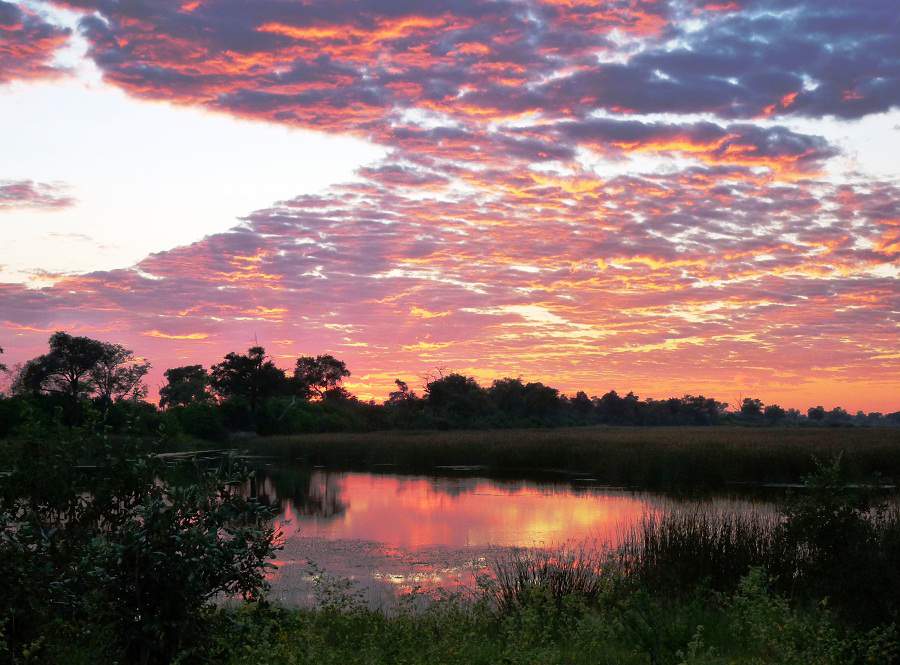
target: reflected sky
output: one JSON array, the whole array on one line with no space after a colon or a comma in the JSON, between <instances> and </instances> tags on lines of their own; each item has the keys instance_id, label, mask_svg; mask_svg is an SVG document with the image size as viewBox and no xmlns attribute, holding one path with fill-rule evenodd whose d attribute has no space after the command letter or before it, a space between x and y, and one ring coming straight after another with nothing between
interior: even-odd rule
<instances>
[{"instance_id":1,"label":"reflected sky","mask_svg":"<svg viewBox=\"0 0 900 665\"><path fill-rule=\"evenodd\" d=\"M302 536L332 539L357 539L375 541L394 547L414 549L432 546L464 547L490 545L513 546L547 545L573 539L614 540L617 527L638 521L642 513L653 505L652 497L617 490L590 488L578 489L569 484L553 484L530 482L502 482L480 478L431 478L419 476L406 477L357 473L339 473L313 472L310 477L309 502L298 506L294 500L283 501L283 527L286 537ZM322 506L321 512L309 510L310 505Z\"/></svg>"},{"instance_id":2,"label":"reflected sky","mask_svg":"<svg viewBox=\"0 0 900 665\"><path fill-rule=\"evenodd\" d=\"M282 531L285 543L270 577L275 601L303 605L314 601L314 582L321 570L333 578L348 579L369 604L386 606L400 595L417 589L429 595L439 589L468 592L474 587L476 575L487 572L491 560L516 547L553 547L560 544L602 546L618 544L623 532L648 513L671 507L673 500L656 494L601 487L584 480L569 482L510 481L473 477L437 477L326 471L297 468L272 468L260 473L257 490L261 499L281 509L276 522ZM716 499L718 508L748 509L753 505L745 501Z\"/></svg>"}]
</instances>

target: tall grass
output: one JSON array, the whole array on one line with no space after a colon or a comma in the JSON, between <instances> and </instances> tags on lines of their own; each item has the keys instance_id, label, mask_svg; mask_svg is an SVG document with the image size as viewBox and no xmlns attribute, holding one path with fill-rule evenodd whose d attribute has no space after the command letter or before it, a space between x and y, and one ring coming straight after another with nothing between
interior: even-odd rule
<instances>
[{"instance_id":1,"label":"tall grass","mask_svg":"<svg viewBox=\"0 0 900 665\"><path fill-rule=\"evenodd\" d=\"M887 481L900 479L900 429L782 429L719 427L687 428L616 428L597 427L544 430L498 430L438 432L378 432L362 434L329 434L259 438L239 443L253 453L272 455L318 465L347 468L377 468L404 471L429 472L440 466L477 465L492 473L532 473L549 470L564 470L588 474L601 482L633 486L658 487L681 485L722 485L730 483L794 483L815 470L814 456L827 458L845 450L844 461L849 478L863 479L878 471Z\"/></svg>"},{"instance_id":2,"label":"tall grass","mask_svg":"<svg viewBox=\"0 0 900 665\"><path fill-rule=\"evenodd\" d=\"M794 555L784 534L782 517L776 513L760 511L740 512L693 507L664 512L645 514L640 523L630 528L623 537L617 556L624 574L651 588L672 590L690 588L702 583L718 590L732 590L751 568L762 567L776 575L791 571Z\"/></svg>"},{"instance_id":3,"label":"tall grass","mask_svg":"<svg viewBox=\"0 0 900 665\"><path fill-rule=\"evenodd\" d=\"M639 523L630 527L620 536L618 546L599 545L542 549L516 549L495 560L491 567L492 580L483 586L501 613L527 604L534 594L543 594L558 604L573 596L589 603L598 601L603 592L622 584L667 593L691 592L700 585L720 591L733 591L741 580L752 568L764 568L774 576L790 572L795 563L796 552L792 551L784 534L782 517L772 512L740 512L698 506L646 513Z\"/></svg>"},{"instance_id":4,"label":"tall grass","mask_svg":"<svg viewBox=\"0 0 900 665\"><path fill-rule=\"evenodd\" d=\"M551 598L558 607L574 596L589 604L597 602L604 592L623 586L672 597L694 594L699 587L729 594L737 590L742 580L755 569L764 569L775 590L799 602L815 603L827 598L830 604L851 621L872 625L900 620L900 509L881 505L878 509L834 511L835 520L822 519L811 526L808 517L817 508L807 499L797 508L784 514L763 511L741 512L696 507L649 514L623 534L619 547L607 549L572 549L516 551L492 565L496 583L486 586L492 600L502 612L529 604L535 596Z\"/></svg>"},{"instance_id":5,"label":"tall grass","mask_svg":"<svg viewBox=\"0 0 900 665\"><path fill-rule=\"evenodd\" d=\"M607 575L605 562L609 559L602 550L585 547L575 549L562 547L555 550L535 549L516 549L504 556L493 561L491 568L493 580L484 587L493 603L502 614L526 604L534 592L544 593L556 603L562 603L565 599L575 597L591 602L596 601L606 586Z\"/></svg>"}]
</instances>

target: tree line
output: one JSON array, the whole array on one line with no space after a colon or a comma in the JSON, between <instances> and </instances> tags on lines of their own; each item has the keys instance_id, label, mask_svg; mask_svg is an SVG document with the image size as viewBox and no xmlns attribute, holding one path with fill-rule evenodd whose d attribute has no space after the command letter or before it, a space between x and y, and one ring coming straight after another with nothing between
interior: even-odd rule
<instances>
[{"instance_id":1,"label":"tree line","mask_svg":"<svg viewBox=\"0 0 900 665\"><path fill-rule=\"evenodd\" d=\"M442 373L426 378L420 394L398 377L394 389L383 403L359 400L342 385L351 374L344 362L331 355L299 356L290 372L278 367L261 346L253 346L245 353L232 352L208 368L198 364L169 368L164 373L166 384L159 389L159 406L148 402L145 380L151 364L123 346L57 331L48 340L48 351L12 370L11 395L0 397L0 435L8 434L36 417L61 419L64 423L78 424L88 411L100 412L113 430L139 425L149 431L161 427L201 438L220 439L232 432L249 431L265 435L331 431L366 431L384 429L436 429L575 426L585 425L648 426L701 426L727 424L751 426L900 426L900 413L849 413L841 408L812 407L804 413L747 397L732 411L727 404L710 397L690 395L659 400L611 391L595 397L579 390L573 397L540 382L526 382L519 378L501 378L484 387L473 378L457 373Z\"/></svg>"}]
</instances>

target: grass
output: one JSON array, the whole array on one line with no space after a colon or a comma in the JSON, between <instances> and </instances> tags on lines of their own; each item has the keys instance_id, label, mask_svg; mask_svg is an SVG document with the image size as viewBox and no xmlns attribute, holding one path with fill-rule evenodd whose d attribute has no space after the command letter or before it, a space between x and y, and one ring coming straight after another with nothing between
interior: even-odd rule
<instances>
[{"instance_id":1,"label":"grass","mask_svg":"<svg viewBox=\"0 0 900 665\"><path fill-rule=\"evenodd\" d=\"M701 589L687 595L672 598L647 590L610 585L591 603L570 595L562 605L538 590L515 608L500 613L488 603L448 598L413 612L408 604L389 614L357 606L296 610L250 604L237 609L213 609L206 617L207 639L174 661L180 664L255 665L433 665L491 665L498 664L585 665L589 664L630 665L891 665L898 662L897 630L887 627L865 630L847 629L823 607L795 608L770 590L767 575L756 569L746 576L733 594L717 595ZM70 633L64 624L22 661L69 665L119 661L103 650L103 632L92 638L82 632Z\"/></svg>"},{"instance_id":2,"label":"grass","mask_svg":"<svg viewBox=\"0 0 900 665\"><path fill-rule=\"evenodd\" d=\"M510 664L727 665L785 664L848 665L868 663L887 665L897 662L897 633L888 627L861 632L846 629L822 606L795 610L782 598L771 592L766 575L756 569L746 576L733 594L715 595L703 590L672 599L646 590L608 585L590 602L571 594L560 604L539 588L518 606L499 612L487 603L468 603L450 599L434 603L422 611L375 612L361 607L301 611L248 607L236 612L219 612L212 630L213 644L206 652L207 662L241 665L404 663L413 664Z\"/></svg>"},{"instance_id":3,"label":"grass","mask_svg":"<svg viewBox=\"0 0 900 665\"><path fill-rule=\"evenodd\" d=\"M530 594L537 590L554 599L559 605L568 597L577 597L589 603L596 602L605 591L609 577L606 573L606 567L610 562L607 556L599 551L585 548L570 549L564 547L553 551L538 549L516 549L506 556L495 560L491 567L492 576L482 582L484 589L495 607L502 613L508 613L526 604Z\"/></svg>"},{"instance_id":4,"label":"grass","mask_svg":"<svg viewBox=\"0 0 900 665\"><path fill-rule=\"evenodd\" d=\"M814 457L829 458L842 450L849 477L864 481L877 472L889 481L900 479L900 429L758 428L718 427L688 428L618 428L594 427L540 430L498 430L435 432L382 432L359 434L326 434L259 438L240 443L253 453L271 455L332 467L423 472L434 471L436 467L466 465L483 466L487 472L525 474L554 470L588 474L601 482L619 485L653 487L676 485L724 485L730 483L796 483L815 469Z\"/></svg>"},{"instance_id":5,"label":"grass","mask_svg":"<svg viewBox=\"0 0 900 665\"><path fill-rule=\"evenodd\" d=\"M618 552L618 563L631 576L647 587L675 591L703 584L717 590L733 590L739 581L751 568L762 567L774 575L789 576L796 567L797 552L793 550L784 534L782 516L773 512L744 512L722 511L706 507L681 509L645 515L641 522L628 530Z\"/></svg>"}]
</instances>

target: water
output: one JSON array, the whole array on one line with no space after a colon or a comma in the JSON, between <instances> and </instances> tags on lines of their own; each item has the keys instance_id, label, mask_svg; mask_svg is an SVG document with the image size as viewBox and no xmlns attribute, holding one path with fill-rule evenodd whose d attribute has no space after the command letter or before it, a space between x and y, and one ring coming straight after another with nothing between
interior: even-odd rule
<instances>
[{"instance_id":1,"label":"water","mask_svg":"<svg viewBox=\"0 0 900 665\"><path fill-rule=\"evenodd\" d=\"M476 576L485 573L491 559L514 547L552 547L563 544L597 546L616 545L624 530L638 522L645 513L666 510L674 501L661 495L599 486L588 481L512 481L473 477L443 477L343 472L272 466L261 472L257 488L260 498L281 509L276 521L283 533L284 543L271 574L272 599L288 605L309 605L316 602L317 578L320 595L327 579L349 580L353 590L372 606L389 606L397 597L415 591L433 595L440 590L467 593L474 589ZM719 498L707 501L720 508L741 510L760 507L751 501Z\"/></svg>"}]
</instances>

